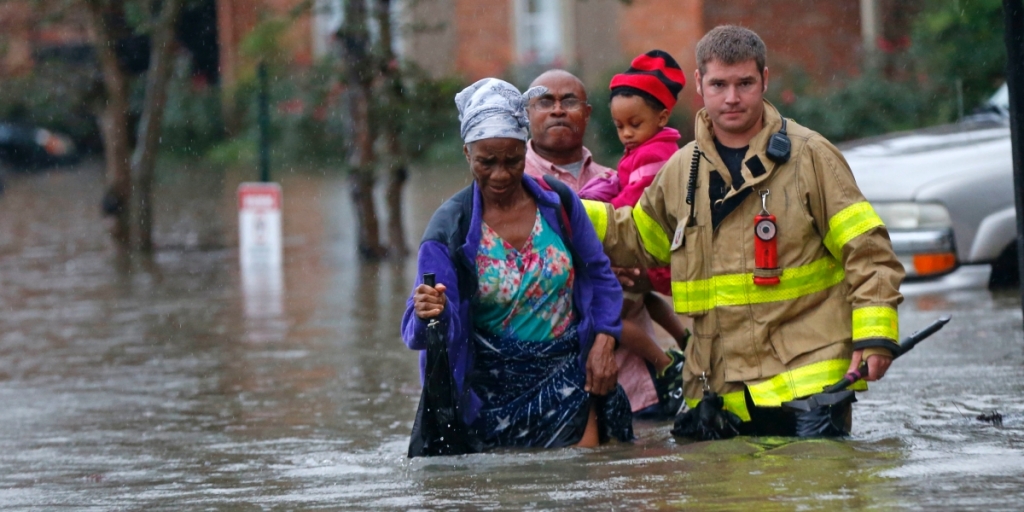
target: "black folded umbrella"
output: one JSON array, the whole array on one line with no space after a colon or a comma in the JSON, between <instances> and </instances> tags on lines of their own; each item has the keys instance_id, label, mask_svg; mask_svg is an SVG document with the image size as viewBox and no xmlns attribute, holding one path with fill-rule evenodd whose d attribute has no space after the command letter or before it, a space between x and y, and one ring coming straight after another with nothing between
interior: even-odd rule
<instances>
[{"instance_id":1,"label":"black folded umbrella","mask_svg":"<svg viewBox=\"0 0 1024 512\"><path fill-rule=\"evenodd\" d=\"M424 383L412 431L408 453L408 457L446 455L456 455L481 452L482 447L462 420L456 392L450 368L445 337L438 320L431 320L427 326L427 357ZM435 286L435 274L424 274L423 282L429 286Z\"/></svg>"}]
</instances>

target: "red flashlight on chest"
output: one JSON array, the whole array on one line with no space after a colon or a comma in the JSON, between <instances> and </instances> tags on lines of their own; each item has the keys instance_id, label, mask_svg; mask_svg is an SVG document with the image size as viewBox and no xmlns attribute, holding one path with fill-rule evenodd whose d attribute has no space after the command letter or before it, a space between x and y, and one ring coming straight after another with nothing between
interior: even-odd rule
<instances>
[{"instance_id":1,"label":"red flashlight on chest","mask_svg":"<svg viewBox=\"0 0 1024 512\"><path fill-rule=\"evenodd\" d=\"M766 202L769 191L761 191L762 205L762 211L754 218L754 229L755 267L753 280L755 285L765 286L780 284L780 270L778 265L777 242L778 229L777 228L776 217L767 211Z\"/></svg>"}]
</instances>

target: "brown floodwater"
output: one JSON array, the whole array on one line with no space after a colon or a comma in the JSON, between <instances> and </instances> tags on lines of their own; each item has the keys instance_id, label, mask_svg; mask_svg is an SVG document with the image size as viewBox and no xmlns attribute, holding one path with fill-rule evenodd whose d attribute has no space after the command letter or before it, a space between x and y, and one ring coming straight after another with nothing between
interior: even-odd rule
<instances>
[{"instance_id":1,"label":"brown floodwater","mask_svg":"<svg viewBox=\"0 0 1024 512\"><path fill-rule=\"evenodd\" d=\"M747 438L705 443L679 442L668 433L669 423L636 423L637 441L591 449L517 451L411 460L404 456L419 394L417 356L399 341L399 323L415 272L415 260L365 264L355 257L353 215L345 181L336 171L277 171L284 190L285 264L280 292L244 292L238 262L235 190L244 173L179 164L162 172L157 187L156 252L152 258L125 258L112 248L99 209L103 172L94 162L72 169L8 176L6 193L0 197L0 493L0 505L6 510L506 509L665 509L848 510L852 509L1009 510L1024 508L1024 343L1020 302L1015 293L959 292L910 298L900 309L903 336L948 313L954 321L895 365L855 406L853 437L842 440ZM416 242L434 207L468 181L468 171L460 167L416 171L407 189L408 240ZM993 411L1002 413L1002 426L979 422L975 416Z\"/></svg>"}]
</instances>

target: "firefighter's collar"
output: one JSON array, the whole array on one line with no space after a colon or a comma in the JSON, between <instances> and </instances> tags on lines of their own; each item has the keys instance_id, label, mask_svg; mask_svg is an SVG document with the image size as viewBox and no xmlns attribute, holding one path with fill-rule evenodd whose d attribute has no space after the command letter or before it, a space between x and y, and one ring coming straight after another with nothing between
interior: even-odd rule
<instances>
[{"instance_id":1,"label":"firefighter's collar","mask_svg":"<svg viewBox=\"0 0 1024 512\"><path fill-rule=\"evenodd\" d=\"M751 139L741 169L741 175L744 181L734 188L732 177L715 149L713 130L710 118L705 108L698 112L696 122L696 140L699 147L716 170L721 170L720 175L729 188L723 200L727 200L745 189L756 185L768 179L778 165L767 157L766 152L768 139L782 127L782 117L776 108L767 100L763 100L764 104L762 129Z\"/></svg>"}]
</instances>

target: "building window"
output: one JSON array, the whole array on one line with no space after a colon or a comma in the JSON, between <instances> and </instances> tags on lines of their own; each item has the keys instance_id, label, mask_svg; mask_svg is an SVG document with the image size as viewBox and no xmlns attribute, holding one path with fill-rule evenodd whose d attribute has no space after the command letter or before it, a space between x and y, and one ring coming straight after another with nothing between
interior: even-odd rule
<instances>
[{"instance_id":1,"label":"building window","mask_svg":"<svg viewBox=\"0 0 1024 512\"><path fill-rule=\"evenodd\" d=\"M345 5L343 0L313 0L313 49L314 57L319 58L330 55L335 55L337 50L337 33L344 23L345 17ZM408 23L405 19L408 9L407 0L391 0L390 5L390 12L392 35L392 49L399 58L405 57L405 27ZM376 4L367 0L357 0L366 2L366 6L370 17L368 25L371 40L376 43L380 33L380 29L375 12Z\"/></svg>"},{"instance_id":2,"label":"building window","mask_svg":"<svg viewBox=\"0 0 1024 512\"><path fill-rule=\"evenodd\" d=\"M565 65L568 55L566 25L567 12L564 0L513 0L514 4L517 59L520 65Z\"/></svg>"},{"instance_id":3,"label":"building window","mask_svg":"<svg viewBox=\"0 0 1024 512\"><path fill-rule=\"evenodd\" d=\"M337 32L340 28L344 20L344 14L342 0L315 0L313 7L313 54L315 58L321 58L334 53L334 47Z\"/></svg>"}]
</instances>

